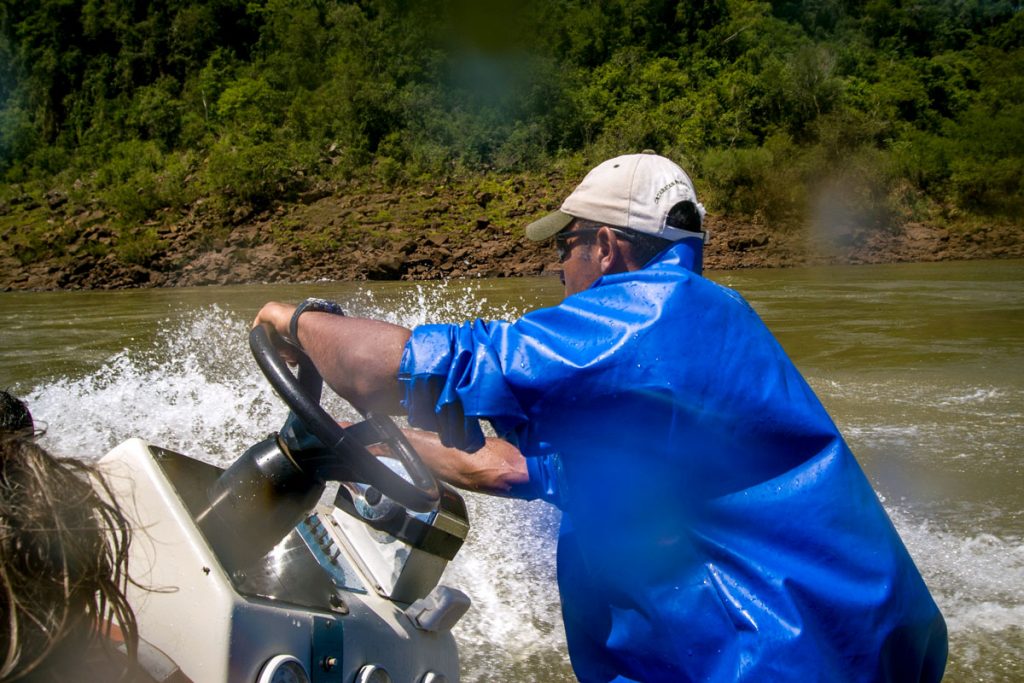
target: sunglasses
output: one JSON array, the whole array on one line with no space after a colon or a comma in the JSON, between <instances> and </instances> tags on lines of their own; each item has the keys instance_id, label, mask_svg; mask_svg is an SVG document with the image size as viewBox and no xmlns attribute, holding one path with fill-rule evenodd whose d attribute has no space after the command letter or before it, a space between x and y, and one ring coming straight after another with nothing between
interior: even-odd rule
<instances>
[{"instance_id":1,"label":"sunglasses","mask_svg":"<svg viewBox=\"0 0 1024 683\"><path fill-rule=\"evenodd\" d=\"M603 227L607 227L618 236L626 241L633 242L634 238L632 234L622 229L610 226L601 226L590 228L583 228L573 231L564 231L555 235L555 244L559 263L564 263L569 257L573 248L578 244L582 244L583 240L569 244L569 239L579 237L584 237L595 234Z\"/></svg>"}]
</instances>

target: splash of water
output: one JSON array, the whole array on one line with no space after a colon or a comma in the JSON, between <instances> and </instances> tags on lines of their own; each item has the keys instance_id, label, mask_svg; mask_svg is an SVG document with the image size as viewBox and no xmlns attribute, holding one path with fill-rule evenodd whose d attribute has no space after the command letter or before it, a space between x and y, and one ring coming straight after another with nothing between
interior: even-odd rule
<instances>
[{"instance_id":1,"label":"splash of water","mask_svg":"<svg viewBox=\"0 0 1024 683\"><path fill-rule=\"evenodd\" d=\"M250 360L245 345L248 325L215 306L163 322L154 346L142 349L125 349L111 356L98 371L81 377L61 378L35 388L26 397L34 413L49 425L43 444L56 452L93 461L124 439L136 436L222 466L235 458L243 449L280 425L286 412Z\"/></svg>"},{"instance_id":2,"label":"splash of water","mask_svg":"<svg viewBox=\"0 0 1024 683\"><path fill-rule=\"evenodd\" d=\"M25 396L36 417L49 426L42 443L55 453L94 460L125 439L135 437L225 467L252 444L279 428L288 413L252 360L247 344L249 323L214 305L161 323L155 343L146 348L129 348L113 354L98 371L79 377L65 377L34 387ZM572 680L567 658L554 573L554 552L558 515L546 505L467 494L471 525L471 535L442 580L468 593L475 606L455 628L463 664L463 680L530 680L538 669L551 671L546 680ZM436 320L456 321L479 315L515 319L521 312L510 305L490 306L475 286L417 287L395 307L377 301L370 290L345 303L354 313L409 326ZM339 419L357 419L355 410L327 391L325 407Z\"/></svg>"},{"instance_id":3,"label":"splash of water","mask_svg":"<svg viewBox=\"0 0 1024 683\"><path fill-rule=\"evenodd\" d=\"M476 318L515 320L525 311L527 304L521 297L518 306L508 302L496 303L490 301L482 284L471 280L460 280L426 284L418 283L402 292L401 298L383 298L371 289L360 290L356 296L344 303L353 314L378 319L412 328L426 323L455 323Z\"/></svg>"}]
</instances>

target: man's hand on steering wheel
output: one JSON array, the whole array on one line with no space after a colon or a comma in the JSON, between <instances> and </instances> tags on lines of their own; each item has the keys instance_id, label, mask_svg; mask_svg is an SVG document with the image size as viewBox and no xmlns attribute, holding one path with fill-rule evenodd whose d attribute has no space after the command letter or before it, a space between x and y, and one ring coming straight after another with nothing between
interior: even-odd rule
<instances>
[{"instance_id":1,"label":"man's hand on steering wheel","mask_svg":"<svg viewBox=\"0 0 1024 683\"><path fill-rule=\"evenodd\" d=\"M255 328L264 323L270 324L276 332L275 344L281 354L288 362L293 364L298 361L298 355L293 347L287 344L276 344L280 340L298 341L289 339L289 332L290 322L296 308L294 305L277 302L268 302L259 311L251 327Z\"/></svg>"}]
</instances>

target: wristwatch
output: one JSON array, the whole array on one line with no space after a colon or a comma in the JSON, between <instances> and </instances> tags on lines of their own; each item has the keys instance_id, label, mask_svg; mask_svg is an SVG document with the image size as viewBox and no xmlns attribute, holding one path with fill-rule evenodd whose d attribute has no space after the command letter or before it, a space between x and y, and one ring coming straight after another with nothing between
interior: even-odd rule
<instances>
[{"instance_id":1,"label":"wristwatch","mask_svg":"<svg viewBox=\"0 0 1024 683\"><path fill-rule=\"evenodd\" d=\"M341 305L336 302L320 298L311 297L302 301L295 309L289 323L289 332L290 342L299 349L303 350L298 337L298 324L300 315L307 311L330 313L336 315L345 316L346 314Z\"/></svg>"}]
</instances>

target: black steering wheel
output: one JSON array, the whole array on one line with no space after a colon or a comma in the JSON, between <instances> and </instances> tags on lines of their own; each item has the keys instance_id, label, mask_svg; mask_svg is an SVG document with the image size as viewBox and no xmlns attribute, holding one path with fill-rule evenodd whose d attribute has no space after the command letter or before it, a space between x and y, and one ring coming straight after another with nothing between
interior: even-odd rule
<instances>
[{"instance_id":1,"label":"black steering wheel","mask_svg":"<svg viewBox=\"0 0 1024 683\"><path fill-rule=\"evenodd\" d=\"M291 410L293 415L319 443L323 448L305 449L291 454L300 468L321 481L351 481L371 485L389 498L410 510L426 512L435 508L440 496L437 481L395 423L386 415L361 412L365 421L346 429L340 426L320 405L323 380L313 363L300 349L293 347L298 357L298 375L293 375L279 353L274 342L282 339L269 324L265 323L251 329L249 340L254 357L267 379ZM380 446L401 463L410 480L403 478L367 449L368 445Z\"/></svg>"}]
</instances>

